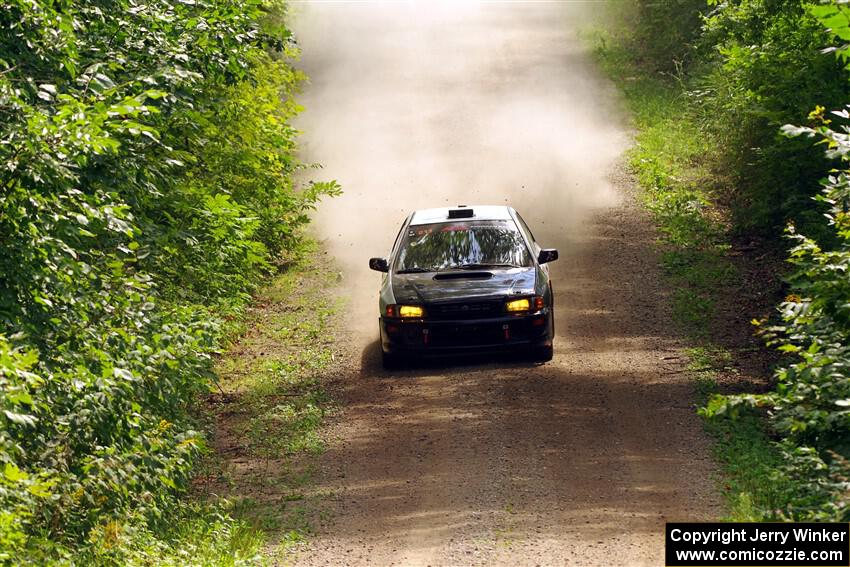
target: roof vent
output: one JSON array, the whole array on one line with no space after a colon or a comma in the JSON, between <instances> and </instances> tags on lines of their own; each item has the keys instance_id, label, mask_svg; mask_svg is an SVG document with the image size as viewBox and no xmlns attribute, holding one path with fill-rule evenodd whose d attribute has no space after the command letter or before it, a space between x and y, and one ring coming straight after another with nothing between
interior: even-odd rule
<instances>
[{"instance_id":1,"label":"roof vent","mask_svg":"<svg viewBox=\"0 0 850 567\"><path fill-rule=\"evenodd\" d=\"M466 218L470 218L474 216L474 210L465 206L467 205L458 205L458 208L449 210L448 217L450 219Z\"/></svg>"}]
</instances>

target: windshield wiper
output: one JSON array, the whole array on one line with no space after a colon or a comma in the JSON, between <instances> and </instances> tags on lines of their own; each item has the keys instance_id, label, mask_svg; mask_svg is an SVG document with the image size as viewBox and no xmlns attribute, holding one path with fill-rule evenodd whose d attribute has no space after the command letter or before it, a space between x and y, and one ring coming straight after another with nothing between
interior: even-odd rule
<instances>
[{"instance_id":1,"label":"windshield wiper","mask_svg":"<svg viewBox=\"0 0 850 567\"><path fill-rule=\"evenodd\" d=\"M435 271L434 269L417 267L413 267L397 271L395 272L399 274L412 273L429 273Z\"/></svg>"},{"instance_id":2,"label":"windshield wiper","mask_svg":"<svg viewBox=\"0 0 850 567\"><path fill-rule=\"evenodd\" d=\"M457 269L470 270L476 269L495 268L517 268L522 267L516 264L504 263L468 263L458 266L457 265Z\"/></svg>"}]
</instances>

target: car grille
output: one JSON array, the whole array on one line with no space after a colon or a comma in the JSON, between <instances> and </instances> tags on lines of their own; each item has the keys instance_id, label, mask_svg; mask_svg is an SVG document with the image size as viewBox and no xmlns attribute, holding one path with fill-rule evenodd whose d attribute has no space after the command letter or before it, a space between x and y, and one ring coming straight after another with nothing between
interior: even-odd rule
<instances>
[{"instance_id":1,"label":"car grille","mask_svg":"<svg viewBox=\"0 0 850 567\"><path fill-rule=\"evenodd\" d=\"M460 302L433 304L426 307L429 319L446 320L457 320L480 319L499 317L503 315L503 302L493 301L486 302Z\"/></svg>"},{"instance_id":2,"label":"car grille","mask_svg":"<svg viewBox=\"0 0 850 567\"><path fill-rule=\"evenodd\" d=\"M501 345L530 339L531 328L527 321L517 321L509 324L508 335L504 328L504 324L500 322L475 323L454 325L450 323L446 325L435 325L430 329L429 338L429 346L434 348L447 347L464 347Z\"/></svg>"}]
</instances>

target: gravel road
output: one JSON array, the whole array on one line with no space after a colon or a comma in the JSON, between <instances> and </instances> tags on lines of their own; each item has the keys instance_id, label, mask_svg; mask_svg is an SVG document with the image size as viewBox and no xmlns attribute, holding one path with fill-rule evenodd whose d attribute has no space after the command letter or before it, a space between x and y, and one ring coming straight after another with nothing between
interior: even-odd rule
<instances>
[{"instance_id":1,"label":"gravel road","mask_svg":"<svg viewBox=\"0 0 850 567\"><path fill-rule=\"evenodd\" d=\"M681 343L672 324L653 246L654 232L634 200L628 175L618 172L629 136L613 87L598 74L577 35L594 3L329 3L295 3L295 29L304 50L303 67L312 79L302 99L307 109L299 124L305 133L304 158L324 163L326 176L340 180L346 194L324 205L315 219L318 233L342 269L348 301L345 371L328 379L336 386L343 410L328 431L329 449L321 458L315 491L325 494L325 519L295 561L302 565L663 565L663 522L670 520L709 520L723 513L714 485L709 448L693 405L693 387L682 370ZM460 203L505 204L518 208L544 245L561 249L561 259L552 266L558 326L554 361L544 364L489 358L438 362L389 374L381 370L376 335L378 275L365 269L368 257L386 254L405 215L414 208Z\"/></svg>"}]
</instances>

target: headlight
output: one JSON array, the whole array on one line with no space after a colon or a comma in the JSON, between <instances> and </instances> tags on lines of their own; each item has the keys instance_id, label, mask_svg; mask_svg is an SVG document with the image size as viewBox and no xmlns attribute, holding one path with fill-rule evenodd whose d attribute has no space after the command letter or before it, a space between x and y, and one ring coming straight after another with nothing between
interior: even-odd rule
<instances>
[{"instance_id":1,"label":"headlight","mask_svg":"<svg viewBox=\"0 0 850 567\"><path fill-rule=\"evenodd\" d=\"M531 298L525 298L508 301L505 305L506 312L513 313L536 311L542 310L545 306L545 299L541 296L535 296Z\"/></svg>"},{"instance_id":2,"label":"headlight","mask_svg":"<svg viewBox=\"0 0 850 567\"><path fill-rule=\"evenodd\" d=\"M422 318L424 315L424 310L421 306L401 305L397 307L398 316L402 318Z\"/></svg>"},{"instance_id":3,"label":"headlight","mask_svg":"<svg viewBox=\"0 0 850 567\"><path fill-rule=\"evenodd\" d=\"M510 301L508 301L505 306L507 312L516 312L529 311L531 306L530 300L528 298L519 299Z\"/></svg>"}]
</instances>

